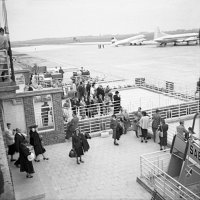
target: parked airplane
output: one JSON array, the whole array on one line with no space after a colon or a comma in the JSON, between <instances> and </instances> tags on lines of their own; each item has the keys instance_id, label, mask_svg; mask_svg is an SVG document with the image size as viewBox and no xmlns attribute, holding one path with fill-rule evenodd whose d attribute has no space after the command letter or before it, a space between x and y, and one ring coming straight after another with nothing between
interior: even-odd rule
<instances>
[{"instance_id":1,"label":"parked airplane","mask_svg":"<svg viewBox=\"0 0 200 200\"><path fill-rule=\"evenodd\" d=\"M112 44L112 46L116 46L117 47L119 45L142 45L143 41L147 40L144 38L146 36L142 35L138 35L136 36L130 37L125 39L119 40L117 40L114 36L111 40Z\"/></svg>"},{"instance_id":2,"label":"parked airplane","mask_svg":"<svg viewBox=\"0 0 200 200\"><path fill-rule=\"evenodd\" d=\"M188 46L190 42L196 42L197 45L198 43L198 33L192 33L176 34L172 34L174 35L163 33L165 32L161 32L159 28L157 28L154 34L154 41L158 43L162 46L162 45L165 46L168 44L166 43L174 43L174 46L178 44L176 43L181 43L186 42Z\"/></svg>"}]
</instances>

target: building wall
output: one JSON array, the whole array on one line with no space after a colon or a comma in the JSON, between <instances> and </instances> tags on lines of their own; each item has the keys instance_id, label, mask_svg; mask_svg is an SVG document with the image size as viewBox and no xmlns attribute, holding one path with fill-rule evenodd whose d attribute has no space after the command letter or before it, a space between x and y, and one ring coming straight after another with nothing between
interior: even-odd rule
<instances>
[{"instance_id":1,"label":"building wall","mask_svg":"<svg viewBox=\"0 0 200 200\"><path fill-rule=\"evenodd\" d=\"M3 104L4 116L5 124L7 123L11 123L12 130L13 129L19 128L24 132L26 132L25 116L24 113L23 99L21 98L17 99L13 99L3 100Z\"/></svg>"},{"instance_id":2,"label":"building wall","mask_svg":"<svg viewBox=\"0 0 200 200\"><path fill-rule=\"evenodd\" d=\"M5 146L2 131L0 126L0 200L15 200L13 184L9 168L8 163L6 150Z\"/></svg>"},{"instance_id":3,"label":"building wall","mask_svg":"<svg viewBox=\"0 0 200 200\"><path fill-rule=\"evenodd\" d=\"M46 145L58 143L63 142L65 142L64 126L63 119L62 108L61 97L61 93L54 93L56 94L52 94L52 98L53 110L54 120L55 128L54 130L44 131L39 132L43 139L43 143ZM27 132L29 132L29 127L34 124L36 124L35 119L35 112L33 102L33 96L23 97L24 107L24 111L25 115Z\"/></svg>"}]
</instances>

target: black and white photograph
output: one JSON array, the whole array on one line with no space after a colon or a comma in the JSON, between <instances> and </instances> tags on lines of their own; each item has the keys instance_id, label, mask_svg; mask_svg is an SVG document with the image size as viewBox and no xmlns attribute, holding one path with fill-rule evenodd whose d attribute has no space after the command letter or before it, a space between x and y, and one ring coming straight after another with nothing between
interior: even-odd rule
<instances>
[{"instance_id":1,"label":"black and white photograph","mask_svg":"<svg viewBox=\"0 0 200 200\"><path fill-rule=\"evenodd\" d=\"M200 22L200 0L0 0L0 200L153 200L200 200Z\"/></svg>"}]
</instances>

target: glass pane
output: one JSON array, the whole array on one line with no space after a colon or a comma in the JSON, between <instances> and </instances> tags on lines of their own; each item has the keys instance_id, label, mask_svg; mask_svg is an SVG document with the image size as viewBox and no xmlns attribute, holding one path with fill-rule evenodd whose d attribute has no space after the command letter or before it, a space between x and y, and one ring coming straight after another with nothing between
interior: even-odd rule
<instances>
[{"instance_id":1,"label":"glass pane","mask_svg":"<svg viewBox=\"0 0 200 200\"><path fill-rule=\"evenodd\" d=\"M38 125L38 131L42 131L52 129L54 129L54 122L52 100L51 95L44 95L40 96L35 96L33 100L34 102L34 108L36 124Z\"/></svg>"}]
</instances>

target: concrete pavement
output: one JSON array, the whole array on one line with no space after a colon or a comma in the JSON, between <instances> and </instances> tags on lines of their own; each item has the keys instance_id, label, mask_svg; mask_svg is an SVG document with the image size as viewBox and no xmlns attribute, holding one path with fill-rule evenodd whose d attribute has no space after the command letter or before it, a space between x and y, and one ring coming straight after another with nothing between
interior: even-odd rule
<instances>
[{"instance_id":1,"label":"concrete pavement","mask_svg":"<svg viewBox=\"0 0 200 200\"><path fill-rule=\"evenodd\" d=\"M42 189L45 194L45 199L50 200L69 200L74 199L79 200L86 199L97 200L104 199L108 200L113 199L149 200L151 196L147 191L136 182L136 178L140 175L140 155L143 154L159 150L159 145L155 143L151 140L147 143L141 143L139 138L138 140L133 131L129 131L128 133L120 138L119 146L114 146L112 136L105 138L96 137L89 140L90 148L83 157L84 163L79 165L76 164L76 159L72 158L69 158L68 154L71 148L71 141L67 141L64 143L54 145L46 146L47 154L50 160L46 161L42 160L38 163L34 163L34 167L36 172L33 179L28 179L29 185L25 184L27 180L24 173L21 173L12 166L11 169L13 179L18 176L22 176L23 178L18 178L18 182L14 181L15 192L20 193L20 189L23 194L23 191L18 186L24 184L27 190L33 191L35 186L36 188L35 193ZM36 187L34 182L38 182L39 187ZM33 182L32 186L31 186L30 182ZM34 199L30 197L26 199ZM19 191L16 191L17 187Z\"/></svg>"}]
</instances>

